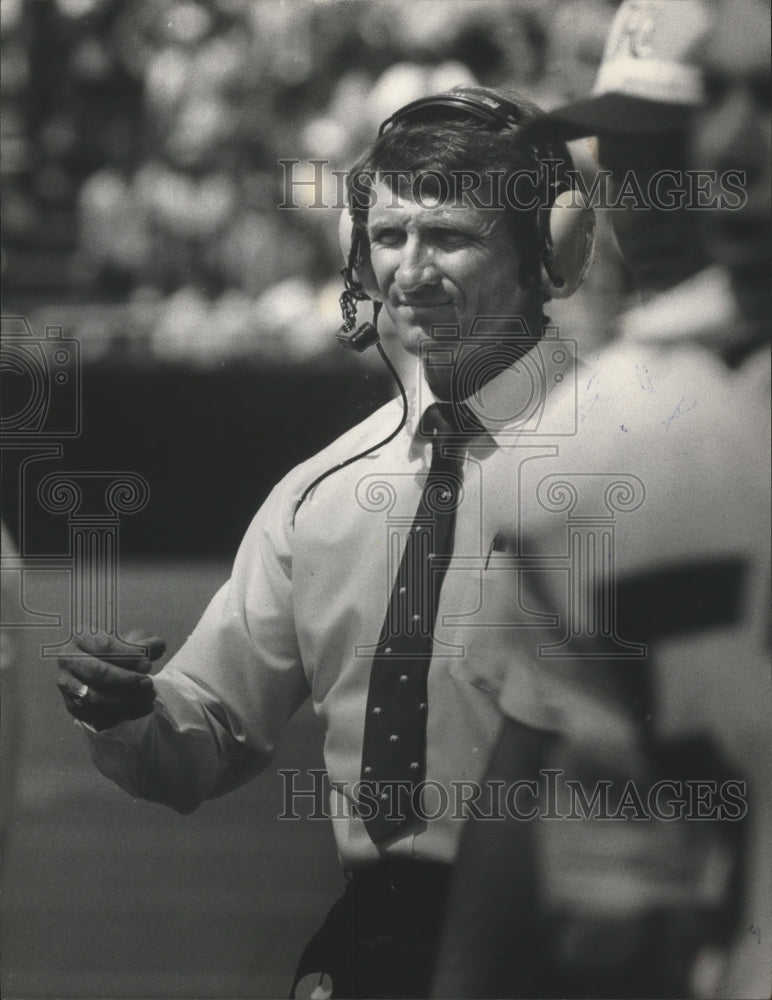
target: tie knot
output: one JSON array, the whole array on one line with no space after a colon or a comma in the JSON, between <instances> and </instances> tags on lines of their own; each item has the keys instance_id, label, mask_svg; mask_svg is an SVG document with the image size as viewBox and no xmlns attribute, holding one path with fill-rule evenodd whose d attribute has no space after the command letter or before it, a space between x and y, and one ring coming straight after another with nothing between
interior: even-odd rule
<instances>
[{"instance_id":1,"label":"tie knot","mask_svg":"<svg viewBox=\"0 0 772 1000\"><path fill-rule=\"evenodd\" d=\"M423 414L420 420L418 433L423 437L430 439L435 438L445 439L460 438L468 438L484 433L484 427L466 404L446 402L432 403Z\"/></svg>"}]
</instances>

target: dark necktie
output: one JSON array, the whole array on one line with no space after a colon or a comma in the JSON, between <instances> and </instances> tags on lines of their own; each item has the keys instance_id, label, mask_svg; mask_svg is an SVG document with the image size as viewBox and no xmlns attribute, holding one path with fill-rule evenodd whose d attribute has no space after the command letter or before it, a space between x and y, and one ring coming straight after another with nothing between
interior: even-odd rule
<instances>
[{"instance_id":1,"label":"dark necktie","mask_svg":"<svg viewBox=\"0 0 772 1000\"><path fill-rule=\"evenodd\" d=\"M432 441L431 464L392 590L386 616L372 664L365 720L361 777L364 790L371 793L370 802L362 814L370 838L377 843L397 832L415 817L412 794L424 776L427 708L427 681L439 597L452 549L457 505L460 498L463 464L452 404L430 405L421 420L421 433Z\"/></svg>"}]
</instances>

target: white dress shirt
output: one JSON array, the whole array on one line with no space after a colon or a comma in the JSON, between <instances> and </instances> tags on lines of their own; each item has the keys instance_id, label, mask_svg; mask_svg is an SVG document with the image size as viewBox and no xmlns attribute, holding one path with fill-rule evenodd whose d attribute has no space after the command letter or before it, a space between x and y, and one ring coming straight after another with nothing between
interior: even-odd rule
<instances>
[{"instance_id":1,"label":"white dress shirt","mask_svg":"<svg viewBox=\"0 0 772 1000\"><path fill-rule=\"evenodd\" d=\"M570 346L546 340L530 356L487 383L470 404L488 432L461 446L466 454L463 496L457 512L454 555L441 592L428 685L425 811L437 815L376 848L350 805L350 792L359 780L370 667L404 545L428 471L431 447L415 435L420 415L433 400L423 381L411 396L407 424L392 441L322 481L294 513L304 489L325 470L382 441L400 423L401 399L391 402L285 477L273 490L253 520L236 557L231 579L214 597L191 637L155 679L157 698L152 715L99 733L83 728L98 768L132 794L188 811L250 779L270 762L287 720L308 695L324 726L324 759L333 789L330 807L341 863L348 869L370 863L382 855L450 862L454 859L463 819L462 784L479 780L501 722L497 696L479 662L486 654L486 632L496 625L486 611L486 571L503 505L514 504L518 463L556 449L539 445L539 426L546 388L574 372ZM513 457L496 465L497 483L489 482L487 469L501 449Z\"/></svg>"}]
</instances>

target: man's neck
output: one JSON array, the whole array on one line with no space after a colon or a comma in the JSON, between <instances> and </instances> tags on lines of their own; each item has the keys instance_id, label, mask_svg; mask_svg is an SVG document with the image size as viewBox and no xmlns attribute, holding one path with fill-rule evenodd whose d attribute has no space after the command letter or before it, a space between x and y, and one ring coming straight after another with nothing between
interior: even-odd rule
<instances>
[{"instance_id":1,"label":"man's neck","mask_svg":"<svg viewBox=\"0 0 772 1000\"><path fill-rule=\"evenodd\" d=\"M447 402L461 402L477 392L487 383L509 368L535 347L543 335L543 318L539 309L538 314L503 317L481 317L468 337L448 342L446 350L441 342L433 349L423 354L422 363L424 378L434 396L439 400Z\"/></svg>"}]
</instances>

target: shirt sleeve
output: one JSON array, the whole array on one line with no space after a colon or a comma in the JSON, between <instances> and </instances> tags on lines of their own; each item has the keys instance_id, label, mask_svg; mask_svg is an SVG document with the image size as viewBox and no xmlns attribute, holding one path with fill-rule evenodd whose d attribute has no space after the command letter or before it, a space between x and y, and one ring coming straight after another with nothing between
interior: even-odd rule
<instances>
[{"instance_id":1,"label":"shirt sleeve","mask_svg":"<svg viewBox=\"0 0 772 1000\"><path fill-rule=\"evenodd\" d=\"M100 771L130 793L189 813L207 798L218 796L245 782L269 764L286 722L309 692L298 647L292 603L292 515L294 495L288 478L271 493L249 528L237 554L231 578L214 597L191 636L165 668L155 678L157 697L152 715L99 732L82 726L92 757Z\"/></svg>"}]
</instances>

